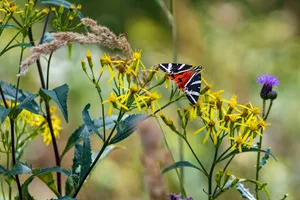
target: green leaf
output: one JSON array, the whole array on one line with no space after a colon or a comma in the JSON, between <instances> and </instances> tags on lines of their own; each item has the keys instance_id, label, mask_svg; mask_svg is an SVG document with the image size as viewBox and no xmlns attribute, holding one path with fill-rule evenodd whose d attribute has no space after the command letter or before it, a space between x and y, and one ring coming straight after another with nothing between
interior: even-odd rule
<instances>
[{"instance_id":1,"label":"green leaf","mask_svg":"<svg viewBox=\"0 0 300 200\"><path fill-rule=\"evenodd\" d=\"M83 110L82 113L82 118L90 133L92 130L95 133L103 140L104 140L104 137L98 132L97 128L94 123L94 122L91 118L89 114L88 109L90 108L90 104L87 104Z\"/></svg>"},{"instance_id":2,"label":"green leaf","mask_svg":"<svg viewBox=\"0 0 300 200\"><path fill-rule=\"evenodd\" d=\"M76 198L72 198L68 196L62 196L64 197L60 197L57 199L52 199L55 200L79 200Z\"/></svg>"},{"instance_id":3,"label":"green leaf","mask_svg":"<svg viewBox=\"0 0 300 200\"><path fill-rule=\"evenodd\" d=\"M268 159L270 158L271 151L271 147L268 147L266 151L267 153L263 156L261 161L260 162L259 169L260 169L266 164Z\"/></svg>"},{"instance_id":4,"label":"green leaf","mask_svg":"<svg viewBox=\"0 0 300 200\"><path fill-rule=\"evenodd\" d=\"M6 173L7 170L1 165L0 166L0 174L2 174Z\"/></svg>"},{"instance_id":5,"label":"green leaf","mask_svg":"<svg viewBox=\"0 0 300 200\"><path fill-rule=\"evenodd\" d=\"M10 46L5 50L7 51L16 47L23 47L28 48L32 47L32 45L28 43L17 43L17 44Z\"/></svg>"},{"instance_id":6,"label":"green leaf","mask_svg":"<svg viewBox=\"0 0 300 200\"><path fill-rule=\"evenodd\" d=\"M263 183L256 180L250 179L242 179L238 182L240 183L245 182L249 182L254 184L258 186L259 188L257 189L262 190L263 190L267 196L269 200L271 199L270 196L270 194L266 187L268 185L265 183Z\"/></svg>"},{"instance_id":7,"label":"green leaf","mask_svg":"<svg viewBox=\"0 0 300 200\"><path fill-rule=\"evenodd\" d=\"M81 179L85 176L89 169L92 162L91 153L90 138L90 134L87 128L85 126L83 140L83 145L79 144L76 144L75 147L73 160L72 169L72 179L69 179L67 183L66 184L67 189L68 187L68 193L66 194L71 195L75 189L74 185L77 186ZM72 189L71 185L72 186L74 187Z\"/></svg>"},{"instance_id":8,"label":"green leaf","mask_svg":"<svg viewBox=\"0 0 300 200\"><path fill-rule=\"evenodd\" d=\"M45 174L51 172L57 172L65 174L66 176L70 176L71 174L68 170L61 168L57 166L53 167L51 167L47 168L34 170L33 176L32 174L23 184L22 187L22 193L26 200L26 197L31 197L31 195L29 193L28 188L29 184L33 181L34 178L43 174Z\"/></svg>"},{"instance_id":9,"label":"green leaf","mask_svg":"<svg viewBox=\"0 0 300 200\"><path fill-rule=\"evenodd\" d=\"M17 29L19 28L15 25L11 24L5 24L7 25L2 24L1 26L0 24L0 28L13 28Z\"/></svg>"},{"instance_id":10,"label":"green leaf","mask_svg":"<svg viewBox=\"0 0 300 200\"><path fill-rule=\"evenodd\" d=\"M62 154L60 159L62 159L65 154L73 147L83 139L83 132L85 125L82 125L74 131L71 135L68 140L65 148ZM105 128L107 129L111 129L115 124L115 122L119 116L113 115L109 117L105 117ZM94 124L97 128L98 130L102 130L103 128L103 122L102 118L99 118L94 120Z\"/></svg>"},{"instance_id":11,"label":"green leaf","mask_svg":"<svg viewBox=\"0 0 300 200\"><path fill-rule=\"evenodd\" d=\"M2 81L0 81L0 84L2 88L4 95L5 99L12 100L14 101L15 100L16 92L16 87L12 85ZM32 94L26 91L22 90L19 89L18 92L18 99L17 99L19 103L24 101L28 96L32 95ZM37 102L36 105L38 106Z\"/></svg>"},{"instance_id":12,"label":"green leaf","mask_svg":"<svg viewBox=\"0 0 300 200\"><path fill-rule=\"evenodd\" d=\"M42 114L42 113L39 106L38 106L34 100L38 95L36 94L32 94L28 96L17 106L17 110L18 108L20 113L22 109L28 110L28 111L33 113L36 114Z\"/></svg>"},{"instance_id":13,"label":"green leaf","mask_svg":"<svg viewBox=\"0 0 300 200\"><path fill-rule=\"evenodd\" d=\"M0 122L3 123L6 118L9 114L11 110L12 109L6 109L4 106L0 105Z\"/></svg>"},{"instance_id":14,"label":"green leaf","mask_svg":"<svg viewBox=\"0 0 300 200\"><path fill-rule=\"evenodd\" d=\"M26 165L20 162L18 162L12 167L13 168L9 170L4 173L5 176L11 176L21 174L27 174L32 172L32 169Z\"/></svg>"},{"instance_id":15,"label":"green leaf","mask_svg":"<svg viewBox=\"0 0 300 200\"><path fill-rule=\"evenodd\" d=\"M73 196L72 195L75 191L76 187L74 183L74 178L73 180L72 176L69 176L66 181L65 186L65 194L69 196Z\"/></svg>"},{"instance_id":16,"label":"green leaf","mask_svg":"<svg viewBox=\"0 0 300 200\"><path fill-rule=\"evenodd\" d=\"M82 158L81 163L81 173L80 175L81 179L83 178L88 171L92 162L91 153L90 137L90 133L86 130L84 133L83 144Z\"/></svg>"},{"instance_id":17,"label":"green leaf","mask_svg":"<svg viewBox=\"0 0 300 200\"><path fill-rule=\"evenodd\" d=\"M123 120L120 121L117 126L117 132L112 139L111 138L110 144L114 144L119 142L125 139L131 135L135 130L137 124L144 120L148 117L148 115L142 114L136 114L134 115L130 115Z\"/></svg>"},{"instance_id":18,"label":"green leaf","mask_svg":"<svg viewBox=\"0 0 300 200\"><path fill-rule=\"evenodd\" d=\"M191 163L187 161L180 161L173 163L173 164L166 168L161 172L163 174L169 171L177 168L188 167L194 168L198 170L203 172L203 170L202 170L198 167Z\"/></svg>"},{"instance_id":19,"label":"green leaf","mask_svg":"<svg viewBox=\"0 0 300 200\"><path fill-rule=\"evenodd\" d=\"M77 144L75 145L74 154L72 168L72 177L73 181L75 184L76 185L78 184L80 180L81 164L82 159L83 145L79 144Z\"/></svg>"},{"instance_id":20,"label":"green leaf","mask_svg":"<svg viewBox=\"0 0 300 200\"><path fill-rule=\"evenodd\" d=\"M60 195L57 189L55 182L54 177L52 173L53 172L49 172L47 173L41 174L37 176L41 181L45 183L52 192L58 197L60 196Z\"/></svg>"},{"instance_id":21,"label":"green leaf","mask_svg":"<svg viewBox=\"0 0 300 200\"><path fill-rule=\"evenodd\" d=\"M246 189L243 184L239 183L237 185L237 190L239 191L243 198L245 198L249 200L256 200L254 196L249 192L249 189Z\"/></svg>"},{"instance_id":22,"label":"green leaf","mask_svg":"<svg viewBox=\"0 0 300 200\"><path fill-rule=\"evenodd\" d=\"M113 150L120 149L125 149L125 147L118 145L110 145L108 146L107 146L100 157L98 161L98 163L108 156ZM96 158L100 151L100 150L97 151L92 153L92 162L94 162Z\"/></svg>"},{"instance_id":23,"label":"green leaf","mask_svg":"<svg viewBox=\"0 0 300 200\"><path fill-rule=\"evenodd\" d=\"M230 152L230 153L218 160L218 162L220 162L234 155L241 154L239 153L252 152L260 152L268 154L274 158L274 160L278 161L276 159L271 153L261 149L259 149L255 147L247 148L248 147L243 147L242 150L242 152L238 152L240 151L237 149L234 150Z\"/></svg>"},{"instance_id":24,"label":"green leaf","mask_svg":"<svg viewBox=\"0 0 300 200\"><path fill-rule=\"evenodd\" d=\"M65 0L40 0L39 3L46 4L56 5L58 6L62 5L66 8L69 9L72 4L72 3L69 2ZM81 12L79 12L78 15L80 18L83 18L83 16Z\"/></svg>"},{"instance_id":25,"label":"green leaf","mask_svg":"<svg viewBox=\"0 0 300 200\"><path fill-rule=\"evenodd\" d=\"M46 95L56 102L56 103L60 108L67 123L68 123L68 116L67 103L67 99L68 91L69 89L67 84L64 84L64 85L57 87L52 90L41 89L41 93L44 93ZM44 95L43 94L40 96L44 97ZM47 99L43 99L46 100L47 102Z\"/></svg>"}]
</instances>

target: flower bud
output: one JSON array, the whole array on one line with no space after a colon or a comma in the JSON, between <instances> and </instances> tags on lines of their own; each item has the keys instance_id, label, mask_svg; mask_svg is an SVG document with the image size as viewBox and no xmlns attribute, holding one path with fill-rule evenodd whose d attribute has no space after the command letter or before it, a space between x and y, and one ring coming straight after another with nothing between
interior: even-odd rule
<instances>
[{"instance_id":1,"label":"flower bud","mask_svg":"<svg viewBox=\"0 0 300 200\"><path fill-rule=\"evenodd\" d=\"M64 10L64 6L62 5L60 5L58 13L61 15L63 14Z\"/></svg>"},{"instance_id":2,"label":"flower bud","mask_svg":"<svg viewBox=\"0 0 300 200\"><path fill-rule=\"evenodd\" d=\"M275 100L277 97L277 92L276 91L272 91L267 94L268 99Z\"/></svg>"},{"instance_id":3,"label":"flower bud","mask_svg":"<svg viewBox=\"0 0 300 200\"><path fill-rule=\"evenodd\" d=\"M87 72L86 71L86 64L84 60L85 59L81 59L81 63L83 71Z\"/></svg>"}]
</instances>

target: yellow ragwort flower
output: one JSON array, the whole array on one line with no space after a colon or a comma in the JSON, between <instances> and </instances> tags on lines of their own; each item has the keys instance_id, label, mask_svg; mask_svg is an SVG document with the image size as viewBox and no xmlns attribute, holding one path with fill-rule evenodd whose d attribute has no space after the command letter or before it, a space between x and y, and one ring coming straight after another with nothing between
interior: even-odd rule
<instances>
[{"instance_id":1,"label":"yellow ragwort flower","mask_svg":"<svg viewBox=\"0 0 300 200\"><path fill-rule=\"evenodd\" d=\"M122 104L123 103L120 103L117 96L115 96L114 92L111 92L109 97L108 99L103 101L103 104L106 103L110 102L111 103L108 110L108 117L110 117L111 116L113 107L118 108L116 109L120 109L118 107L118 105L122 108L126 110L128 110L127 106Z\"/></svg>"},{"instance_id":2,"label":"yellow ragwort flower","mask_svg":"<svg viewBox=\"0 0 300 200\"><path fill-rule=\"evenodd\" d=\"M161 97L156 91L152 93L151 93L147 91L147 95L145 96L139 97L142 98L146 104L146 113L148 113L149 106L150 108L151 106L152 115L154 115L155 110L156 106L159 110L160 108L160 106L157 100L161 98Z\"/></svg>"},{"instance_id":3,"label":"yellow ragwort flower","mask_svg":"<svg viewBox=\"0 0 300 200\"><path fill-rule=\"evenodd\" d=\"M43 142L48 146L52 141L52 139L48 123L46 119L43 116L34 114L31 117L31 119L28 119L28 123L32 126L36 126L40 128L41 128L43 138ZM55 115L56 108L55 107L51 107L50 109L51 119L53 127L54 134L55 138L59 138L60 135L59 132L62 128L61 125L61 121L57 115Z\"/></svg>"},{"instance_id":4,"label":"yellow ragwort flower","mask_svg":"<svg viewBox=\"0 0 300 200\"><path fill-rule=\"evenodd\" d=\"M134 51L133 54L133 61L131 65L129 65L134 67L135 74L137 74L140 67L141 66L145 71L146 69L146 68L140 59L141 57L141 52L143 51L139 50L141 51Z\"/></svg>"}]
</instances>

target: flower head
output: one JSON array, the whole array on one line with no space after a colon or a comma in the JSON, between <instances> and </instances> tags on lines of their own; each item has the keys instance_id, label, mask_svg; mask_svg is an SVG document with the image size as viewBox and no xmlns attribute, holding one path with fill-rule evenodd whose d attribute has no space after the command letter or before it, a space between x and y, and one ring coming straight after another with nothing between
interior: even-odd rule
<instances>
[{"instance_id":1,"label":"flower head","mask_svg":"<svg viewBox=\"0 0 300 200\"><path fill-rule=\"evenodd\" d=\"M177 195L178 194L169 194L168 199L169 200L193 200L192 197L182 199L181 196L181 194Z\"/></svg>"},{"instance_id":2,"label":"flower head","mask_svg":"<svg viewBox=\"0 0 300 200\"><path fill-rule=\"evenodd\" d=\"M272 75L262 75L258 77L257 82L259 84L263 84L263 87L262 87L260 95L262 99L266 100L269 99L268 95L271 91L272 93L272 87L275 87L280 83L278 79ZM277 98L277 95L276 96Z\"/></svg>"},{"instance_id":3,"label":"flower head","mask_svg":"<svg viewBox=\"0 0 300 200\"><path fill-rule=\"evenodd\" d=\"M108 110L108 117L110 117L112 113L112 108L115 107L115 108L119 109L118 106L119 106L124 109L127 110L129 109L126 107L128 106L124 105L118 101L118 97L116 96L115 96L114 92L111 92L111 93L108 99L103 101L103 104L106 103L110 102L111 103L110 106Z\"/></svg>"}]
</instances>

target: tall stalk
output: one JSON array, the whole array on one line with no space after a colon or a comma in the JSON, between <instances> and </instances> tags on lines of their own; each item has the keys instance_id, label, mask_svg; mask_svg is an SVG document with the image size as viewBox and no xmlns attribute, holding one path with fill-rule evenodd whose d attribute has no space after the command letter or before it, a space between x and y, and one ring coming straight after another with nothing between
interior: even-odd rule
<instances>
[{"instance_id":1,"label":"tall stalk","mask_svg":"<svg viewBox=\"0 0 300 200\"><path fill-rule=\"evenodd\" d=\"M60 161L60 156L59 152L58 147L54 133L54 131L51 117L50 106L48 101L45 101L46 117L45 115L48 124L52 141L55 158L56 166L60 167L61 166ZM41 64L40 60L39 58L36 62L40 79L41 86L43 89L47 89L47 86L45 81ZM61 175L58 171L57 174L57 186L58 192L61 196L62 193L61 176ZM31 45L35 47L35 43L33 39L32 27L29 27L28 30L28 36L30 40ZM43 32L41 37L40 44L42 44L46 29L49 17L49 13L46 18L46 20L44 24ZM47 61L50 62L50 61L51 60Z\"/></svg>"}]
</instances>

